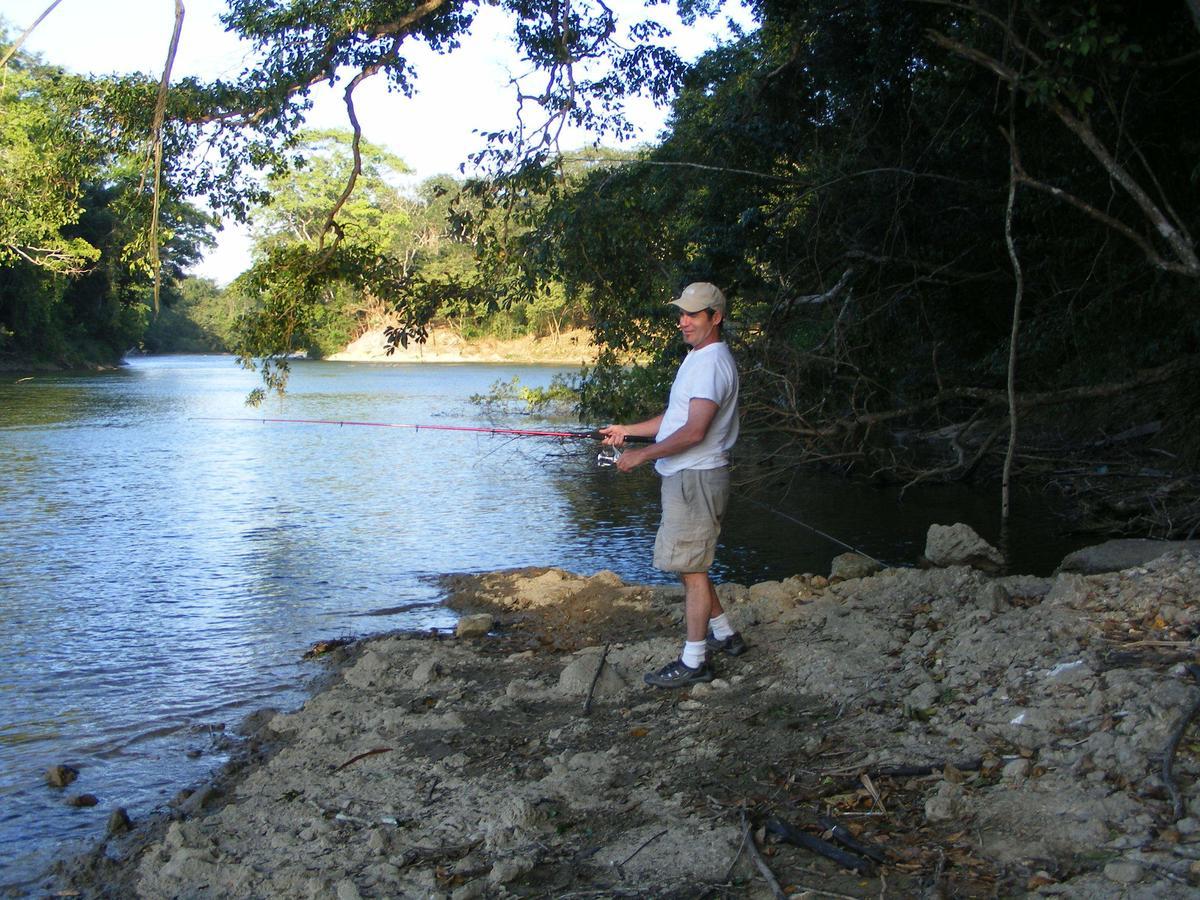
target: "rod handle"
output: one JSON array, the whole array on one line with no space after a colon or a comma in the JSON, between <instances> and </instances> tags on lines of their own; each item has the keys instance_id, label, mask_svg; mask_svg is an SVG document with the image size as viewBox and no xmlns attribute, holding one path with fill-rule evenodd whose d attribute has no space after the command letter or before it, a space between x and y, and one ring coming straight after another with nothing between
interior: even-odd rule
<instances>
[{"instance_id":1,"label":"rod handle","mask_svg":"<svg viewBox=\"0 0 1200 900\"><path fill-rule=\"evenodd\" d=\"M651 444L655 443L654 437L636 436L626 436L624 443L629 444ZM598 429L591 432L589 436L600 441L603 436Z\"/></svg>"}]
</instances>

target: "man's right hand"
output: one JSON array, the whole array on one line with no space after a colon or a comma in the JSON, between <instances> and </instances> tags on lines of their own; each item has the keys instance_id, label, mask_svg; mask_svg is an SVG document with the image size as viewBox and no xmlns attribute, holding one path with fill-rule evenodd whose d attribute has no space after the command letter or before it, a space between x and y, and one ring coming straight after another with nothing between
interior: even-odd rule
<instances>
[{"instance_id":1,"label":"man's right hand","mask_svg":"<svg viewBox=\"0 0 1200 900\"><path fill-rule=\"evenodd\" d=\"M599 429L599 433L603 436L603 444L613 446L622 446L625 442L628 432L624 425L612 424Z\"/></svg>"}]
</instances>

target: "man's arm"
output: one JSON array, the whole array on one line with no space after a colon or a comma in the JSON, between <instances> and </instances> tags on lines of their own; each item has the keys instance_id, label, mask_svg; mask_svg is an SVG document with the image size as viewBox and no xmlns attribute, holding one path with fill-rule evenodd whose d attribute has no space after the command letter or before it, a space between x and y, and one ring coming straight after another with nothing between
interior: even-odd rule
<instances>
[{"instance_id":1,"label":"man's arm","mask_svg":"<svg viewBox=\"0 0 1200 900\"><path fill-rule=\"evenodd\" d=\"M704 438L720 406L713 400L693 397L689 402L687 421L681 427L662 441L648 446L623 452L616 465L620 471L627 472L647 462L683 452L700 443ZM649 421L661 421L662 415L655 420ZM639 423L635 428L648 423ZM630 430L625 434L636 434ZM618 428L622 426L610 426Z\"/></svg>"},{"instance_id":2,"label":"man's arm","mask_svg":"<svg viewBox=\"0 0 1200 900\"><path fill-rule=\"evenodd\" d=\"M599 429L599 433L604 436L603 443L607 445L621 446L627 437L645 437L652 438L656 436L662 421L664 413L652 418L635 424L627 425L612 424Z\"/></svg>"}]
</instances>

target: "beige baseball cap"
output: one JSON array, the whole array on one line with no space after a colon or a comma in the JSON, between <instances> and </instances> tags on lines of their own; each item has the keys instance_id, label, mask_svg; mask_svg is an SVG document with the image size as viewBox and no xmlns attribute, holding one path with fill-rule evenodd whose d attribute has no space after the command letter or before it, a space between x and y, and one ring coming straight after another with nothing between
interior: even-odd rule
<instances>
[{"instance_id":1,"label":"beige baseball cap","mask_svg":"<svg viewBox=\"0 0 1200 900\"><path fill-rule=\"evenodd\" d=\"M689 313L696 313L709 308L725 316L727 304L726 299L721 290L709 282L698 282L688 285L677 299L669 303Z\"/></svg>"}]
</instances>

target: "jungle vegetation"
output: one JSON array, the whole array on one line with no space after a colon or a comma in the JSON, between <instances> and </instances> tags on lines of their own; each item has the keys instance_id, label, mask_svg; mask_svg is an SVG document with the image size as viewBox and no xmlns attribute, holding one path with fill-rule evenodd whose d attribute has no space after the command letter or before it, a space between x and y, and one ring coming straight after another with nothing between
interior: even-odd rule
<instances>
[{"instance_id":1,"label":"jungle vegetation","mask_svg":"<svg viewBox=\"0 0 1200 900\"><path fill-rule=\"evenodd\" d=\"M733 340L743 363L743 409L764 478L779 479L807 462L901 483L994 476L1006 486L1015 478L1081 495L1097 527L1180 537L1200 530L1196 469L1200 461L1200 262L1194 237L1200 222L1200 1L918 0L884 3L810 0L746 0L759 24L687 65L667 49L654 24L621 24L596 0L502 0L524 57L545 76L510 132L494 134L476 161L482 176L397 196L383 190L403 165L367 143L354 116L354 89L378 75L401 93L417 88L405 51L414 42L453 54L478 5L464 0L230 0L226 24L255 43L258 62L234 82L173 81L164 96L152 77L105 80L71 78L18 53L7 63L0 173L1 351L117 349L144 335L155 310L150 276L160 277L164 310L184 302L175 276L204 241L203 217L188 199L202 197L215 214L258 218L259 259L235 286L245 314L213 329L279 388L288 354L337 345L368 315L387 315L397 344L419 339L438 315L468 318L542 307L567 312L593 328L606 353L579 381L581 414L590 420L641 416L659 405L679 351L663 302L690 280L714 280L732 297ZM672 103L664 140L638 155L604 152L603 138L627 134L622 102L635 93ZM303 132L306 92L323 81L343 88L349 132L340 136ZM564 150L555 139L565 121L592 128L601 144L588 152ZM682 16L721 15L721 0L677 0ZM66 128L102 115L110 128ZM438 249L422 254L421 235L435 233ZM99 214L119 218L120 227L96 227ZM161 128L150 113L162 98Z\"/></svg>"}]
</instances>

